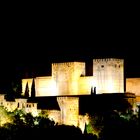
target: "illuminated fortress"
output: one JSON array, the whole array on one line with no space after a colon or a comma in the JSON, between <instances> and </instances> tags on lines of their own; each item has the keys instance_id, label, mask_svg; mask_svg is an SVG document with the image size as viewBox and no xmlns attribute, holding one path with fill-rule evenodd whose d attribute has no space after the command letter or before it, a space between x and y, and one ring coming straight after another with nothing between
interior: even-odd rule
<instances>
[{"instance_id":1,"label":"illuminated fortress","mask_svg":"<svg viewBox=\"0 0 140 140\"><path fill-rule=\"evenodd\" d=\"M80 127L82 131L84 131L85 123L88 123L88 119L87 112L88 108L90 107L96 108L96 103L93 103L93 99L95 101L97 97L91 95L103 95L103 99L101 102L102 104L106 104L104 101L106 97L110 98L110 96L119 94L123 96L128 92L131 93L135 93L136 96L130 96L129 99L132 102L133 99L135 105L140 103L140 93L138 89L140 88L140 78L132 78L124 79L124 59L109 58L104 59L93 59L93 76L85 76L86 70L84 62L74 62L56 63L52 63L52 72L51 76L46 76L31 78L22 79L22 94L24 95L28 85L29 93L29 98L33 95L31 94L32 90L32 85L34 81L35 87L35 98L34 103L30 104L30 100L23 99L25 108L27 108L29 112L38 112L43 109L40 105L41 102L44 102L47 107L43 110L47 110L48 116L51 119L60 124L74 125ZM19 103L21 109L23 104L17 101L13 103L15 109ZM113 98L118 98L117 96L110 99L115 101ZM85 109L82 114L81 108ZM7 104L5 100L5 105L10 108ZM5 99L2 97L0 101ZM126 85L126 88L123 87Z\"/></svg>"},{"instance_id":2,"label":"illuminated fortress","mask_svg":"<svg viewBox=\"0 0 140 140\"><path fill-rule=\"evenodd\" d=\"M92 91L95 95L101 94L113 94L111 93L117 94L115 93L125 94L124 87L125 80L124 77L124 60L122 59L108 58L105 59L94 59L93 62L93 76L86 76L85 73L86 73L85 68L85 63L83 62L75 62L57 63L53 63L52 66L52 72L51 76L38 77L34 78L35 82L36 97L49 97L47 98L55 97L58 104L60 108L60 111L50 110L48 116L53 119L58 121L61 124L73 125L78 126L82 129L84 128L84 123L88 120L86 115L81 115L80 112L81 95L88 95L89 99ZM33 78L28 78L30 79L22 79L22 92L24 95L26 87L26 86L28 82L29 90L29 94L31 97L31 89ZM129 92L133 93L132 89L133 85L131 84L133 80L134 79L127 79L126 82L126 90ZM84 99L86 98L85 96Z\"/></svg>"},{"instance_id":3,"label":"illuminated fortress","mask_svg":"<svg viewBox=\"0 0 140 140\"><path fill-rule=\"evenodd\" d=\"M72 95L87 95L91 94L91 88L96 89L96 93L98 94L107 93L123 93L124 91L124 61L121 59L115 59L112 58L108 59L97 59L93 60L93 76L86 76L85 73L85 63L83 62L78 62L58 63L53 63L52 66L52 76L42 77L36 77L35 79L36 97L41 96L62 96L67 95L65 96ZM29 79L23 79L22 82L22 91L24 94L26 85L28 82L29 88L29 93L31 96L31 87L33 78Z\"/></svg>"}]
</instances>

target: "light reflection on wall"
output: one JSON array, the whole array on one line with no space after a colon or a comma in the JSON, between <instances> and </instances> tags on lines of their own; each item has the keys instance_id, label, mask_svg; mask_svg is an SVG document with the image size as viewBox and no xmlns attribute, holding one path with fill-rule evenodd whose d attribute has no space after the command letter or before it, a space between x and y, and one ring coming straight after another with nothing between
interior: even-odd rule
<instances>
[{"instance_id":1,"label":"light reflection on wall","mask_svg":"<svg viewBox=\"0 0 140 140\"><path fill-rule=\"evenodd\" d=\"M107 92L112 93L115 91L115 88L112 82L112 80L109 80L107 83Z\"/></svg>"},{"instance_id":2,"label":"light reflection on wall","mask_svg":"<svg viewBox=\"0 0 140 140\"><path fill-rule=\"evenodd\" d=\"M36 83L36 96L56 96L57 94L56 82L53 80L51 76L47 76L49 77L38 77L35 79Z\"/></svg>"},{"instance_id":3,"label":"light reflection on wall","mask_svg":"<svg viewBox=\"0 0 140 140\"><path fill-rule=\"evenodd\" d=\"M94 88L95 86L95 84L93 76L83 76L85 77L80 77L78 83L78 89L79 89L78 93L81 95L85 95L89 94L90 96L91 92L91 88Z\"/></svg>"}]
</instances>

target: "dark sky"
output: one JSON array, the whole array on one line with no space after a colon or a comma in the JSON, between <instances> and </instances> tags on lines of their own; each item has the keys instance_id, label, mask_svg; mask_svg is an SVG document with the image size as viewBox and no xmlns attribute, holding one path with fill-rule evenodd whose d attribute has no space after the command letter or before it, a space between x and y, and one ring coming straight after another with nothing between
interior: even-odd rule
<instances>
[{"instance_id":1,"label":"dark sky","mask_svg":"<svg viewBox=\"0 0 140 140\"><path fill-rule=\"evenodd\" d=\"M104 13L105 12L100 13L94 12L90 13L82 13L78 12L65 14L65 12L47 13L46 14L30 12L25 14L24 11L20 14L16 11L7 13L2 20L1 29L0 66L0 81L1 87L5 86L16 79L19 79L28 75L33 75L37 76L42 75L46 75L50 74L50 67L51 62L78 61L85 61L90 64L93 58L101 58L110 57L125 58L125 69L127 77L140 77L140 54L139 48L140 44L139 33L139 21L136 14L131 12L126 12L120 13L116 12L112 14L112 12Z\"/></svg>"}]
</instances>

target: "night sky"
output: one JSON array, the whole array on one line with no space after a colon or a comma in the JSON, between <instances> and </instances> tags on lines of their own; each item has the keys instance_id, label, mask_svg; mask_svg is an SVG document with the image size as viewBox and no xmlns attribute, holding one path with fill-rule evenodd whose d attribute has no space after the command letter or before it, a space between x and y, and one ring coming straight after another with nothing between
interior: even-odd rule
<instances>
[{"instance_id":1,"label":"night sky","mask_svg":"<svg viewBox=\"0 0 140 140\"><path fill-rule=\"evenodd\" d=\"M140 45L139 36L139 25L138 18L131 13L126 14L125 12L119 15L118 16L116 12L114 15L102 13L98 14L98 17L95 13L90 15L85 13L81 14L72 14L75 16L71 16L70 13L66 15L62 14L55 13L50 15L48 13L44 18L44 13L42 16L38 14L28 13L25 17L24 12L20 15L8 13L6 17L4 17L1 28L1 33L0 62L0 89L6 88L8 84L9 84L16 79L19 79L32 76L43 76L51 74L51 63L54 62L77 61L84 61L91 64L93 58L106 58L110 57L121 58L125 59L125 71L127 77L140 77L140 51L138 50Z\"/></svg>"}]
</instances>

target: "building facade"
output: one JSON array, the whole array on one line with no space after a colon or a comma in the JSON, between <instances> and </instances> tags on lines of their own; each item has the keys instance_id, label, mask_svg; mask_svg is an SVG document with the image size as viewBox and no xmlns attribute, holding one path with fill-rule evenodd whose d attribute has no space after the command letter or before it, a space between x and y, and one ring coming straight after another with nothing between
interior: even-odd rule
<instances>
[{"instance_id":1,"label":"building facade","mask_svg":"<svg viewBox=\"0 0 140 140\"><path fill-rule=\"evenodd\" d=\"M50 76L46 76L31 78L22 79L22 94L24 95L28 84L29 96L31 98L33 80L35 85L35 98L53 98L54 96L58 108L46 108L49 117L57 122L57 123L62 124L72 125L79 126L83 132L85 125L85 123L88 122L88 117L86 113L81 115L79 110L81 106L80 104L81 100L80 96L91 96L92 94L99 95L125 94L127 92L135 93L136 97L136 101L133 97L129 98L136 102L134 103L139 105L140 94L139 90L138 90L140 86L140 82L139 78L135 79L131 78L125 79L124 76L124 59L108 58L104 59L93 59L93 76L85 76L86 71L84 62L76 62L54 63L52 65L52 73ZM39 111L37 102L29 102L25 99L17 99L13 102L6 102L2 95L0 98L0 103L7 107L9 109L21 108L25 108L29 112L35 112ZM49 104L49 100L43 103L45 104ZM126 91L124 91L124 87L126 84Z\"/></svg>"}]
</instances>

